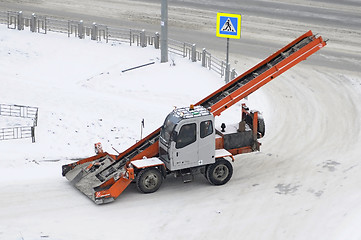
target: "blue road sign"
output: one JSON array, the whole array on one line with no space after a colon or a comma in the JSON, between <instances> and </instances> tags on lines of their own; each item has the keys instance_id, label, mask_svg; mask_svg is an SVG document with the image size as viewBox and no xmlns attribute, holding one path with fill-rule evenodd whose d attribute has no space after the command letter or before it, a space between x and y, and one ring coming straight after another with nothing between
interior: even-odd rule
<instances>
[{"instance_id":1,"label":"blue road sign","mask_svg":"<svg viewBox=\"0 0 361 240\"><path fill-rule=\"evenodd\" d=\"M241 27L241 15L237 14L221 13L217 13L217 31L216 33L217 37L230 38L240 39Z\"/></svg>"}]
</instances>

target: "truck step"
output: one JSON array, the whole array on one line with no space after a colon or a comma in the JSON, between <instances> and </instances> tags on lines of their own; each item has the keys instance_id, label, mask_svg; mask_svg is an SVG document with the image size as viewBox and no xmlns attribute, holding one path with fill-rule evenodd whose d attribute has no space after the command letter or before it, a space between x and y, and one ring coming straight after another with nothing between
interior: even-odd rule
<instances>
[{"instance_id":1,"label":"truck step","mask_svg":"<svg viewBox=\"0 0 361 240\"><path fill-rule=\"evenodd\" d=\"M190 170L191 169L185 169L180 171L182 178L183 182L185 183L192 182L194 179L194 177Z\"/></svg>"}]
</instances>

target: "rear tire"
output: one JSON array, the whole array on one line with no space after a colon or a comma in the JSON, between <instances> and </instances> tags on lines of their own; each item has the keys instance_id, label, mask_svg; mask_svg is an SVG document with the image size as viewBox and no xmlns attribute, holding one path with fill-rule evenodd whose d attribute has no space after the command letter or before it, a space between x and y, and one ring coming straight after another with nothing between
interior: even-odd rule
<instances>
[{"instance_id":1,"label":"rear tire","mask_svg":"<svg viewBox=\"0 0 361 240\"><path fill-rule=\"evenodd\" d=\"M233 172L233 168L230 162L222 158L214 163L214 164L208 166L207 169L206 173L206 177L209 182L214 185L221 185L225 184L231 179Z\"/></svg>"},{"instance_id":2,"label":"rear tire","mask_svg":"<svg viewBox=\"0 0 361 240\"><path fill-rule=\"evenodd\" d=\"M156 168L145 168L138 173L136 179L136 185L138 190L143 193L152 193L158 190L160 187L163 181L163 177L160 171Z\"/></svg>"}]
</instances>

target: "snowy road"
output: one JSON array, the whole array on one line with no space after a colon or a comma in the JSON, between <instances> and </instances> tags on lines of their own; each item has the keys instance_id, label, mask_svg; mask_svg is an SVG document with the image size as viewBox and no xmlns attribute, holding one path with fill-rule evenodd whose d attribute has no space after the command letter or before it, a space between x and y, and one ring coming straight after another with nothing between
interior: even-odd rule
<instances>
[{"instance_id":1,"label":"snowy road","mask_svg":"<svg viewBox=\"0 0 361 240\"><path fill-rule=\"evenodd\" d=\"M354 1L245 1L239 6L233 1L222 2L207 0L194 2L186 1L170 1L170 21L174 29L170 33L171 37L178 40L194 42L199 46L215 51L221 56L225 41L214 37L215 12L220 11L242 12L242 38L239 42L231 41L231 52L232 65L241 73L291 40L310 29L330 39L327 46L318 53L250 96L249 103L264 113L266 124L266 134L260 153L237 157L233 179L224 187L212 187L201 177L191 184L183 184L177 179L167 179L159 192L151 195L138 194L134 188L130 188L114 203L103 206L95 206L60 177L60 163L44 163L39 166L47 173L34 179L26 174L27 169L14 170L5 167L6 174L2 181L7 183L0 190L11 194L0 201L1 212L0 229L0 236L11 236L15 239L22 239L19 231L26 239L42 239L40 235L49 235L48 239L113 239L120 236L131 236L137 239L213 239L217 238L232 239L236 236L245 239L361 239L361 231L358 226L361 219L361 194L359 187L361 172L361 104L361 53L360 40L361 3ZM12 9L38 12L78 19L76 12L80 11L84 20L103 22L107 24L144 28L159 31L159 3L155 1L93 1L19 1L15 2L4 0L0 2L0 10ZM14 179L17 175L24 176L22 181Z\"/></svg>"},{"instance_id":2,"label":"snowy road","mask_svg":"<svg viewBox=\"0 0 361 240\"><path fill-rule=\"evenodd\" d=\"M276 1L252 0L245 0L240 2L235 0L227 1L205 0L200 1L182 0L169 0L169 37L181 41L195 43L201 48L217 51L217 56L221 57L225 55L225 39L215 37L216 12L232 12L242 14L242 40L231 41L231 60L239 63L231 65L238 70L246 70L241 63L247 61L246 56L261 60L289 42L296 36L311 29L316 33L322 34L325 38L330 39L329 46L321 55L316 56L306 64L319 65L346 70L357 71L361 63L361 48L359 41L361 34L361 4L357 1L348 0L339 2L330 0L307 1L281 0ZM139 1L121 0L116 2L108 0L99 1L93 0L62 1L56 0L30 0L20 0L15 2L11 0L0 0L0 10L21 10L27 13L35 12L39 14L58 16L76 20L82 19L86 22L96 22L120 27L142 29L160 32L160 0L143 0Z\"/></svg>"}]
</instances>

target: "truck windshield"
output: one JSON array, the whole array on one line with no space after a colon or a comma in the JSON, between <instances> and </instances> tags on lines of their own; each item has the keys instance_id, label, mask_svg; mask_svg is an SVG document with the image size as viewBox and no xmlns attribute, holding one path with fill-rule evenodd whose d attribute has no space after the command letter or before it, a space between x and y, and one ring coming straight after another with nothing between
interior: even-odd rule
<instances>
[{"instance_id":1,"label":"truck windshield","mask_svg":"<svg viewBox=\"0 0 361 240\"><path fill-rule=\"evenodd\" d=\"M176 125L181 119L173 114L174 113L170 113L165 120L163 126L162 126L160 135L161 139L162 140L168 145L170 144L171 136L172 132L174 129Z\"/></svg>"}]
</instances>

